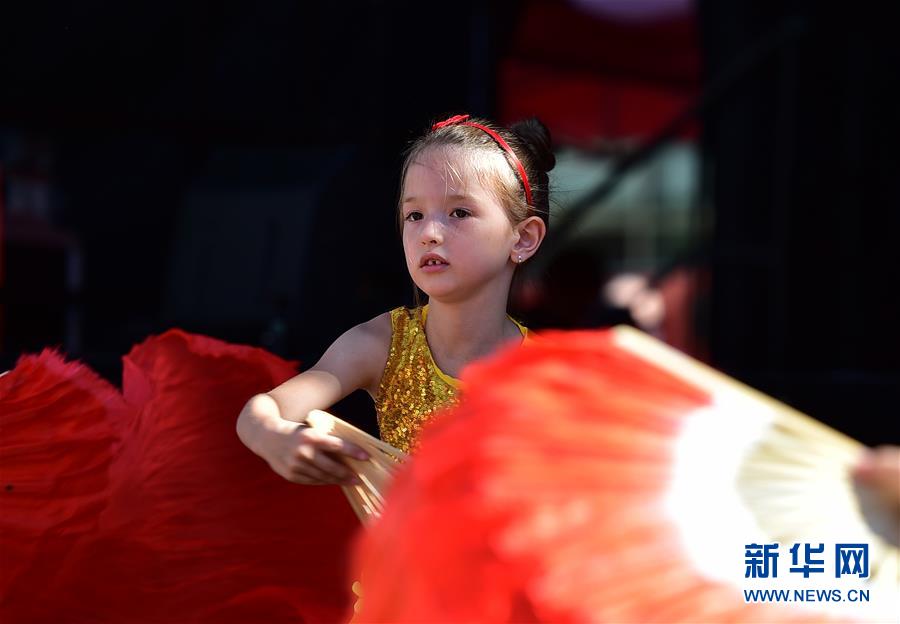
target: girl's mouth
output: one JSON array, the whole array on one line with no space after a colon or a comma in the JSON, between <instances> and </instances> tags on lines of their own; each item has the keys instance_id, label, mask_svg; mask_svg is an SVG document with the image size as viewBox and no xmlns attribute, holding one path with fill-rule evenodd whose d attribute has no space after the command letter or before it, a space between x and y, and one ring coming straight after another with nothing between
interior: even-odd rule
<instances>
[{"instance_id":1,"label":"girl's mouth","mask_svg":"<svg viewBox=\"0 0 900 624\"><path fill-rule=\"evenodd\" d=\"M449 267L448 263L436 260L432 260L424 263L420 268L424 273L430 273L441 272Z\"/></svg>"},{"instance_id":2,"label":"girl's mouth","mask_svg":"<svg viewBox=\"0 0 900 624\"><path fill-rule=\"evenodd\" d=\"M449 266L449 263L441 256L435 253L427 253L421 258L420 265L420 269L424 272L428 273L433 272L437 272L442 270Z\"/></svg>"}]
</instances>

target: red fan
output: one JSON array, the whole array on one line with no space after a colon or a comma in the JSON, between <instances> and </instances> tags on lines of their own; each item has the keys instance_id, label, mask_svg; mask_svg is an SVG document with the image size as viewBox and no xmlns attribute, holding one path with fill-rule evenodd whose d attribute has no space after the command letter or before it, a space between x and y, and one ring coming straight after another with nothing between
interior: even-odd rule
<instances>
[{"instance_id":1,"label":"red fan","mask_svg":"<svg viewBox=\"0 0 900 624\"><path fill-rule=\"evenodd\" d=\"M898 548L877 534L864 519L848 475L862 447L834 431L634 331L619 329L606 332L548 333L527 347L506 351L463 372L466 391L460 406L423 433L418 453L391 487L384 514L360 543L358 562L362 583L360 622L822 622L828 619L898 621ZM781 579L789 572L791 543L837 541L868 543L872 573L846 586L869 590L871 603L747 603L742 590L765 586L764 579L748 578L747 546L756 543L781 543ZM844 581L793 576L792 586L811 589Z\"/></svg>"},{"instance_id":2,"label":"red fan","mask_svg":"<svg viewBox=\"0 0 900 624\"><path fill-rule=\"evenodd\" d=\"M238 346L175 330L137 345L124 360L124 397L85 368L47 352L37 359L26 357L0 381L0 463L3 492L0 621L107 622L292 622L341 620L349 609L351 595L345 561L348 543L359 524L338 488L299 487L283 480L242 446L235 433L235 418L248 397L275 386L295 373L295 366L260 349Z\"/></svg>"},{"instance_id":3,"label":"red fan","mask_svg":"<svg viewBox=\"0 0 900 624\"><path fill-rule=\"evenodd\" d=\"M57 584L74 546L98 531L99 514L108 502L110 467L120 447L119 429L129 411L117 390L84 366L65 362L58 354L46 349L42 354L22 357L14 370L0 376L0 536L0 620L12 622L37 620L46 608L46 602L35 589Z\"/></svg>"}]
</instances>

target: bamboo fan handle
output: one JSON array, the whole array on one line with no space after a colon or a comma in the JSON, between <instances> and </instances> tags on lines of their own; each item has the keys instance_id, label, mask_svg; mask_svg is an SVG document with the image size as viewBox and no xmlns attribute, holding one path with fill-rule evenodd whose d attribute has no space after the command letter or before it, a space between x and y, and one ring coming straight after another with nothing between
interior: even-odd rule
<instances>
[{"instance_id":1,"label":"bamboo fan handle","mask_svg":"<svg viewBox=\"0 0 900 624\"><path fill-rule=\"evenodd\" d=\"M335 435L365 448L372 447L399 460L404 461L409 458L406 453L394 447L350 424L322 410L311 410L307 416L306 422L318 430Z\"/></svg>"},{"instance_id":2,"label":"bamboo fan handle","mask_svg":"<svg viewBox=\"0 0 900 624\"><path fill-rule=\"evenodd\" d=\"M362 502L356 493L354 489L349 486L340 486L354 512L360 520L364 523L368 522L369 514L363 506Z\"/></svg>"},{"instance_id":3,"label":"bamboo fan handle","mask_svg":"<svg viewBox=\"0 0 900 624\"><path fill-rule=\"evenodd\" d=\"M311 410L307 416L306 422L318 431L334 435L355 444L364 450L370 457L366 460L359 460L347 457L342 459L361 481L360 485L340 486L353 510L364 525L368 525L380 516L384 508L384 494L390 483L393 472L406 457L405 453L334 416L321 410Z\"/></svg>"}]
</instances>

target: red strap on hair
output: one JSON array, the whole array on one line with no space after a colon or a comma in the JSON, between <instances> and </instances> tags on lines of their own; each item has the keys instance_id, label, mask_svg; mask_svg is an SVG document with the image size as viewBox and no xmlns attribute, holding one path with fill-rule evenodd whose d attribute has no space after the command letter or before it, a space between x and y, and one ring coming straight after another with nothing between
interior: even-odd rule
<instances>
[{"instance_id":1,"label":"red strap on hair","mask_svg":"<svg viewBox=\"0 0 900 624\"><path fill-rule=\"evenodd\" d=\"M512 161L518 172L523 184L527 204L533 207L532 195L530 186L526 172L521 162L507 142L495 131L483 125L468 120L470 116L466 115L455 115L443 121L435 123L432 127L432 131L451 125L465 125L480 129L490 135L495 141L512 159Z\"/></svg>"}]
</instances>

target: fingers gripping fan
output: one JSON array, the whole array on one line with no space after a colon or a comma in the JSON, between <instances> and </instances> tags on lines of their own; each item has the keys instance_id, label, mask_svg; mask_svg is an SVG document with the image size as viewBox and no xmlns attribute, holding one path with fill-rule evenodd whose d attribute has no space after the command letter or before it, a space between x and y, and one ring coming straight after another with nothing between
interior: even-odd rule
<instances>
[{"instance_id":1,"label":"fingers gripping fan","mask_svg":"<svg viewBox=\"0 0 900 624\"><path fill-rule=\"evenodd\" d=\"M359 544L356 561L362 582L360 621L570 622L759 622L898 621L898 550L881 527L897 527L897 518L886 511L861 505L848 474L863 447L811 419L680 354L635 330L619 328L603 332L546 333L528 346L506 351L465 371L466 390L461 405L424 433L418 453L392 484L384 513ZM748 599L744 591L762 588L800 590L868 590L869 602L830 602L792 598L791 603ZM868 545L868 577L836 578L832 549L840 542ZM804 544L823 548L824 574L792 573L791 546L800 543L798 566L804 565ZM751 546L773 546L779 559L757 559ZM756 565L761 562L772 563L765 578Z\"/></svg>"}]
</instances>

